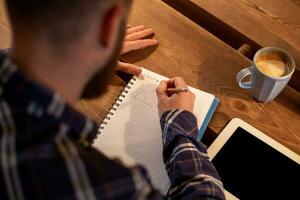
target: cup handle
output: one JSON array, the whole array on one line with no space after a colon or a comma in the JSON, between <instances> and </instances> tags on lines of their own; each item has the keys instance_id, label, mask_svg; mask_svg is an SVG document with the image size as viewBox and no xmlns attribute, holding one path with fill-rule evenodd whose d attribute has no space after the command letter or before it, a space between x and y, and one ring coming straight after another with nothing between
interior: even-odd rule
<instances>
[{"instance_id":1,"label":"cup handle","mask_svg":"<svg viewBox=\"0 0 300 200\"><path fill-rule=\"evenodd\" d=\"M242 70L238 73L236 78L237 80L237 82L241 88L246 89L251 89L252 87L252 81L246 82L242 82L243 79L248 76L251 76L254 68L254 66L251 66Z\"/></svg>"}]
</instances>

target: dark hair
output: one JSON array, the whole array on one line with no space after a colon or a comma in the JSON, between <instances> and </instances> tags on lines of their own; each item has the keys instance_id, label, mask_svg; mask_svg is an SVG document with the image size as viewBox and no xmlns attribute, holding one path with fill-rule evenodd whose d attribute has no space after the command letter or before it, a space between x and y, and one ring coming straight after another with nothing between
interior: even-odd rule
<instances>
[{"instance_id":1,"label":"dark hair","mask_svg":"<svg viewBox=\"0 0 300 200\"><path fill-rule=\"evenodd\" d=\"M101 17L101 8L105 7L107 3L113 0L6 0L7 8L13 31L19 27L25 28L28 31L45 36L50 42L54 42L58 44L63 44L78 38L88 28L89 22L92 17Z\"/></svg>"}]
</instances>

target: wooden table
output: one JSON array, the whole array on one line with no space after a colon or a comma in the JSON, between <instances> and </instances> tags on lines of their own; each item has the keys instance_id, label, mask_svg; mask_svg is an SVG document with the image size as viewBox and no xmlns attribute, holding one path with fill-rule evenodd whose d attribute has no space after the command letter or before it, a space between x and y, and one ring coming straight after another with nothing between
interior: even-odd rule
<instances>
[{"instance_id":1,"label":"wooden table","mask_svg":"<svg viewBox=\"0 0 300 200\"><path fill-rule=\"evenodd\" d=\"M294 58L297 64L297 69L292 79L289 84L298 91L300 92L300 77L300 62L300 0L277 0L273 1L269 0L162 0L164 1L210 32L237 50L245 44L251 45L253 51L247 56L252 58L254 52L262 47L269 46L279 47L289 52Z\"/></svg>"},{"instance_id":2,"label":"wooden table","mask_svg":"<svg viewBox=\"0 0 300 200\"><path fill-rule=\"evenodd\" d=\"M275 32L284 26L276 24L274 30L259 27L262 35L272 32L273 36L257 38L255 34L249 30L240 28L239 24L235 25L236 18L230 18L231 12L216 16L217 4L226 4L224 0L197 1L179 0L170 1L152 0L135 0L129 24L137 25L143 24L149 27L153 27L156 33L155 37L161 42L158 47L131 53L122 57L124 61L135 63L168 77L181 76L192 86L213 94L219 98L220 103L209 125L208 132L218 134L232 118L241 118L300 155L300 94L295 85L288 86L274 101L267 103L260 103L253 100L249 92L239 88L235 81L237 72L251 64L251 60L237 50L244 44L249 44L254 52L261 46L267 46L271 44L284 48L277 39L288 41L288 49L299 63L299 37L295 36L297 28L284 29L283 36ZM113 81L105 95L92 101L81 101L77 108L99 123L109 109L123 87L121 82ZM4 15L0 13L0 47L7 47L9 43L9 29ZM230 30L233 36L227 38L225 33L220 35L218 29L196 21L204 16L209 21L218 24L226 30ZM248 14L240 12L239 18L246 21L251 19L249 26L256 27L258 23L265 24L258 18L249 18ZM237 1L232 0L234 10L236 6L248 5L250 1L243 0ZM300 12L300 7L297 1L290 0L289 2L296 2L294 9ZM197 3L205 2L215 9L206 7ZM300 17L298 20L290 22L298 28ZM290 16L286 14L284 19L288 21ZM196 8L206 12L198 13ZM191 7L188 13L186 4ZM267 14L272 16L273 9ZM294 37L286 38L289 33ZM299 76L294 76L294 80L298 80ZM235 4L238 1L241 5ZM228 4L226 9L230 8Z\"/></svg>"}]
</instances>

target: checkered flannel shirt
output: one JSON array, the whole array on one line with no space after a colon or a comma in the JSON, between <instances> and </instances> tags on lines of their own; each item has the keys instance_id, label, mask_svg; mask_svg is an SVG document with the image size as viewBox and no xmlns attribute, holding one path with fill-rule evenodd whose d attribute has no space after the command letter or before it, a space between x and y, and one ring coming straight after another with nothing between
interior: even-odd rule
<instances>
[{"instance_id":1,"label":"checkered flannel shirt","mask_svg":"<svg viewBox=\"0 0 300 200\"><path fill-rule=\"evenodd\" d=\"M0 167L0 199L26 199L30 200L39 199L76 199L83 200L108 199L224 199L223 187L216 170L208 158L205 146L196 140L198 130L195 116L187 111L173 110L165 113L161 119L161 127L163 131L162 139L164 148L163 155L167 171L171 181L171 186L167 195L163 196L152 184L146 170L140 166L129 168L123 166L116 161L108 159L105 155L86 144L90 144L97 134L97 125L67 105L61 96L26 78L6 54L0 53L0 150L1 154Z\"/></svg>"}]
</instances>

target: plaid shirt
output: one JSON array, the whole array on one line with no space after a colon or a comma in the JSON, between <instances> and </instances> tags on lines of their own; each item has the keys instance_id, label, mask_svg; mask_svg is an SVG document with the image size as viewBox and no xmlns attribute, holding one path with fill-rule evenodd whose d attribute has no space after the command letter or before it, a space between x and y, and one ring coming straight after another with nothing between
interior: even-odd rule
<instances>
[{"instance_id":1,"label":"plaid shirt","mask_svg":"<svg viewBox=\"0 0 300 200\"><path fill-rule=\"evenodd\" d=\"M127 168L115 161L109 159L89 145L97 133L97 125L89 120L66 104L61 96L27 79L21 73L15 64L2 53L0 57L0 150L1 154L0 167L0 199L30 199L77 199L81 200L106 199L161 199L165 198L174 199L224 199L223 187L219 177L213 165L208 159L205 146L196 140L197 130L196 119L191 113L180 110L173 110L165 113L161 120L161 126L163 131L164 159L169 176L172 184L167 197L162 196L160 192L152 185L146 170L139 166Z\"/></svg>"}]
</instances>

